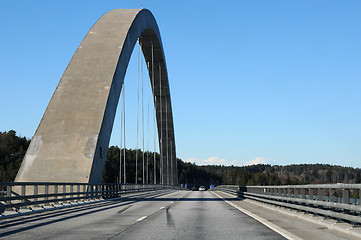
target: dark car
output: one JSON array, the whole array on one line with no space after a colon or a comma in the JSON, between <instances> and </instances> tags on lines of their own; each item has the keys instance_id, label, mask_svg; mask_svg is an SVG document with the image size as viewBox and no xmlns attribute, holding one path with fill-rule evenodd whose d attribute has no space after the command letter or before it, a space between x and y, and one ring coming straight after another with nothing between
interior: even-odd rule
<instances>
[{"instance_id":1,"label":"dark car","mask_svg":"<svg viewBox=\"0 0 361 240\"><path fill-rule=\"evenodd\" d=\"M191 190L194 191L198 191L198 188L194 187L193 186Z\"/></svg>"}]
</instances>

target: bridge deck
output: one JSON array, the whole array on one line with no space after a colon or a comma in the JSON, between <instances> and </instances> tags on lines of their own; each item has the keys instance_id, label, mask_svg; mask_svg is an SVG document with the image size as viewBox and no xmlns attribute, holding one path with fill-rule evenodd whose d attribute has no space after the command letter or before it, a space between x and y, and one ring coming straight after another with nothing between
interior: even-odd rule
<instances>
[{"instance_id":1,"label":"bridge deck","mask_svg":"<svg viewBox=\"0 0 361 240\"><path fill-rule=\"evenodd\" d=\"M211 192L195 192L175 191L147 195L141 198L131 198L124 200L108 201L79 206L9 219L0 220L0 237L15 239L253 239L286 239L281 235L238 209L240 207L245 208L261 216L269 223L274 224L284 229L282 231L292 237L298 236L302 239L352 239L354 238L337 233L313 224L302 221L261 208L246 202L238 200L231 195L219 192L215 194Z\"/></svg>"}]
</instances>

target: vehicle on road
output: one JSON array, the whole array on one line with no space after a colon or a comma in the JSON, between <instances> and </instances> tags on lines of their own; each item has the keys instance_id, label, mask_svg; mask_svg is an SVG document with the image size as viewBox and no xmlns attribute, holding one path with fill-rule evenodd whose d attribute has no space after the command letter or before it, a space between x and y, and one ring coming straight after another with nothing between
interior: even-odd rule
<instances>
[{"instance_id":1,"label":"vehicle on road","mask_svg":"<svg viewBox=\"0 0 361 240\"><path fill-rule=\"evenodd\" d=\"M193 186L191 190L194 191L198 191L198 188L194 187Z\"/></svg>"},{"instance_id":2,"label":"vehicle on road","mask_svg":"<svg viewBox=\"0 0 361 240\"><path fill-rule=\"evenodd\" d=\"M200 186L199 189L199 191L205 191L206 190L204 186Z\"/></svg>"}]
</instances>

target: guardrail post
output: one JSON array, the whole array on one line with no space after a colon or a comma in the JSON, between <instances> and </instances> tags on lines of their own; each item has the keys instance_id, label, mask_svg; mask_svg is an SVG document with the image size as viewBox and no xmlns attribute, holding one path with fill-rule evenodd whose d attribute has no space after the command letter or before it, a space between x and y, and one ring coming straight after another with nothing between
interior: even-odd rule
<instances>
[{"instance_id":1,"label":"guardrail post","mask_svg":"<svg viewBox=\"0 0 361 240\"><path fill-rule=\"evenodd\" d=\"M25 198L23 198L22 197L21 203L25 204L26 200L25 197L26 193L26 185L22 185L21 188L21 196ZM27 208L24 206L20 207L23 208Z\"/></svg>"},{"instance_id":2,"label":"guardrail post","mask_svg":"<svg viewBox=\"0 0 361 240\"><path fill-rule=\"evenodd\" d=\"M45 186L45 196L46 194L45 200L48 201L49 199L48 195L49 193L49 185L47 184L45 184L44 188ZM45 203L45 205L50 205L47 203L49 202Z\"/></svg>"},{"instance_id":3,"label":"guardrail post","mask_svg":"<svg viewBox=\"0 0 361 240\"><path fill-rule=\"evenodd\" d=\"M342 202L346 204L349 204L349 189L343 189L343 201Z\"/></svg>"},{"instance_id":4,"label":"guardrail post","mask_svg":"<svg viewBox=\"0 0 361 240\"><path fill-rule=\"evenodd\" d=\"M95 200L98 196L98 185L96 184L97 185L93 185L93 197Z\"/></svg>"},{"instance_id":5,"label":"guardrail post","mask_svg":"<svg viewBox=\"0 0 361 240\"><path fill-rule=\"evenodd\" d=\"M100 185L98 183L96 186L96 198L100 198L101 196L100 187L99 189Z\"/></svg>"},{"instance_id":6,"label":"guardrail post","mask_svg":"<svg viewBox=\"0 0 361 240\"><path fill-rule=\"evenodd\" d=\"M7 187L7 191L6 196L8 198L10 198L12 193L12 186L8 185ZM6 203L7 204L11 204L11 200L8 200L7 198Z\"/></svg>"},{"instance_id":7,"label":"guardrail post","mask_svg":"<svg viewBox=\"0 0 361 240\"><path fill-rule=\"evenodd\" d=\"M101 191L100 189L101 193L101 197L104 199L106 199L108 196L108 185L105 183L104 183L100 185Z\"/></svg>"},{"instance_id":8,"label":"guardrail post","mask_svg":"<svg viewBox=\"0 0 361 240\"><path fill-rule=\"evenodd\" d=\"M38 186L36 183L34 186L34 195L38 195ZM34 201L37 202L38 201L38 197L34 197ZM38 204L34 205L37 206L38 206Z\"/></svg>"},{"instance_id":9,"label":"guardrail post","mask_svg":"<svg viewBox=\"0 0 361 240\"><path fill-rule=\"evenodd\" d=\"M77 187L77 197L80 198L80 184L78 184Z\"/></svg>"},{"instance_id":10,"label":"guardrail post","mask_svg":"<svg viewBox=\"0 0 361 240\"><path fill-rule=\"evenodd\" d=\"M100 186L100 190L101 192L100 193L102 198L104 199L105 193L106 193L105 190L105 184L101 184Z\"/></svg>"},{"instance_id":11,"label":"guardrail post","mask_svg":"<svg viewBox=\"0 0 361 240\"><path fill-rule=\"evenodd\" d=\"M58 186L56 183L54 186L54 200L57 200L58 198ZM57 201L53 201L56 203L57 203Z\"/></svg>"},{"instance_id":12,"label":"guardrail post","mask_svg":"<svg viewBox=\"0 0 361 240\"><path fill-rule=\"evenodd\" d=\"M306 189L305 188L301 188L301 197L302 199L306 199Z\"/></svg>"},{"instance_id":13,"label":"guardrail post","mask_svg":"<svg viewBox=\"0 0 361 240\"><path fill-rule=\"evenodd\" d=\"M330 188L329 191L329 202L335 202L335 189Z\"/></svg>"},{"instance_id":14,"label":"guardrail post","mask_svg":"<svg viewBox=\"0 0 361 240\"><path fill-rule=\"evenodd\" d=\"M324 189L318 188L318 201L323 201L323 190Z\"/></svg>"},{"instance_id":15,"label":"guardrail post","mask_svg":"<svg viewBox=\"0 0 361 240\"><path fill-rule=\"evenodd\" d=\"M88 200L92 198L92 185L90 184L88 184L87 189L87 198Z\"/></svg>"},{"instance_id":16,"label":"guardrail post","mask_svg":"<svg viewBox=\"0 0 361 240\"><path fill-rule=\"evenodd\" d=\"M66 187L67 187L65 183L63 186L63 194L64 194L62 198L63 198L63 202L65 202L66 196L67 198L66 193L67 192Z\"/></svg>"},{"instance_id":17,"label":"guardrail post","mask_svg":"<svg viewBox=\"0 0 361 240\"><path fill-rule=\"evenodd\" d=\"M11 202L8 198L12 197L11 196L12 188L12 186L8 185L6 187L6 198L7 198L5 202L6 204L10 204Z\"/></svg>"},{"instance_id":18,"label":"guardrail post","mask_svg":"<svg viewBox=\"0 0 361 240\"><path fill-rule=\"evenodd\" d=\"M87 198L88 200L91 199L92 195L92 185L90 184L88 184L87 189Z\"/></svg>"},{"instance_id":19,"label":"guardrail post","mask_svg":"<svg viewBox=\"0 0 361 240\"><path fill-rule=\"evenodd\" d=\"M86 184L84 184L83 187L83 197L84 199L88 198L88 188Z\"/></svg>"},{"instance_id":20,"label":"guardrail post","mask_svg":"<svg viewBox=\"0 0 361 240\"><path fill-rule=\"evenodd\" d=\"M73 186L71 183L70 188L70 198L73 198L74 197L73 192ZM69 200L72 201L73 201L73 199Z\"/></svg>"},{"instance_id":21,"label":"guardrail post","mask_svg":"<svg viewBox=\"0 0 361 240\"><path fill-rule=\"evenodd\" d=\"M309 188L309 200L313 200L314 193L314 189L313 188Z\"/></svg>"}]
</instances>

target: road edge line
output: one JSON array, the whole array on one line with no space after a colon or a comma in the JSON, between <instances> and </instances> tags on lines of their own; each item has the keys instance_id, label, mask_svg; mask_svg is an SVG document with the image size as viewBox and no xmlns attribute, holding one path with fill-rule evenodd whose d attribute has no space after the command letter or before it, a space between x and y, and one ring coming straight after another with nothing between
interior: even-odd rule
<instances>
[{"instance_id":1,"label":"road edge line","mask_svg":"<svg viewBox=\"0 0 361 240\"><path fill-rule=\"evenodd\" d=\"M354 237L361 238L361 233L353 231L352 230L352 229L340 227L333 223L329 223L323 222L319 220L313 219L309 217L302 216L302 215L291 212L285 211L287 210L277 209L276 207L268 206L263 203L260 203L256 201L248 199L246 199L247 202L273 211L279 212L279 213L294 217L304 221L322 226L327 228L330 230L337 231L344 234L350 235Z\"/></svg>"},{"instance_id":2,"label":"road edge line","mask_svg":"<svg viewBox=\"0 0 361 240\"><path fill-rule=\"evenodd\" d=\"M258 216L243 208L239 206L238 206L231 202L225 199L216 193L212 191L212 193L225 202L235 208L247 215L251 217L264 225L274 231L286 238L292 240L303 240L303 239L293 234L270 222L263 218Z\"/></svg>"}]
</instances>

